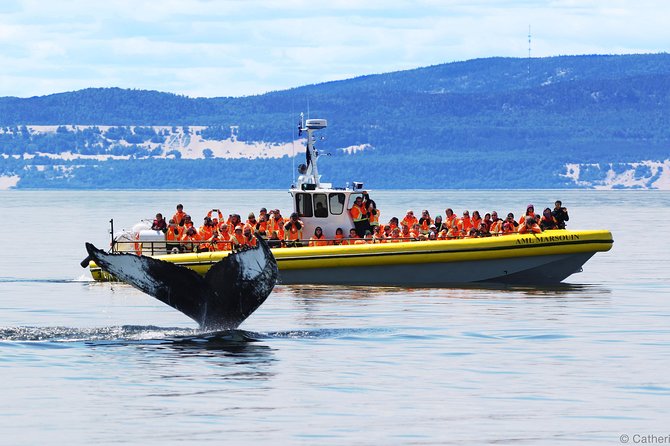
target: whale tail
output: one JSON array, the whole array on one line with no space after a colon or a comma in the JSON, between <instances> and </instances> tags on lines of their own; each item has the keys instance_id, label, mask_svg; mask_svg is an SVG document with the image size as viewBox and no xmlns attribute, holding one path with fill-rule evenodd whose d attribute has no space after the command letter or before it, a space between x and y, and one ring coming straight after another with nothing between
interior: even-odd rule
<instances>
[{"instance_id":1,"label":"whale tail","mask_svg":"<svg viewBox=\"0 0 670 446\"><path fill-rule=\"evenodd\" d=\"M152 296L183 313L198 323L201 329L215 330L235 329L266 300L276 283L278 272L276 261L265 241L258 237L258 246L232 253L212 266L204 277L192 270L172 263L149 257L130 254L109 254L86 242L86 248L89 256L97 265L117 278Z\"/></svg>"}]
</instances>

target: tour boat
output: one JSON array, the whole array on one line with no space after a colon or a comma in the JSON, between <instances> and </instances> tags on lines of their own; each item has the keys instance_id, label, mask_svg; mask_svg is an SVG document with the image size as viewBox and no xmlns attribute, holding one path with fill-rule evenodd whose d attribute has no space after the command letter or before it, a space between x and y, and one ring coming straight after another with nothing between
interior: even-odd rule
<instances>
[{"instance_id":1,"label":"tour boat","mask_svg":"<svg viewBox=\"0 0 670 446\"><path fill-rule=\"evenodd\" d=\"M595 253L610 250L613 244L612 233L607 230L551 230L538 234L510 234L502 236L447 240L408 241L397 243L373 243L303 247L284 247L271 249L279 269L279 284L316 284L437 287L480 282L528 285L555 284L580 271L582 267ZM319 153L316 149L314 132L326 128L327 122L323 119L301 119L300 130L307 133L306 163L299 166L299 177L290 190L294 210L303 223L303 237L309 237L319 225L327 239L334 239L336 228L342 228L346 234L355 226L349 211L357 197L370 194L360 182L340 188L320 181L317 166ZM204 275L212 265L228 255L231 251L167 254L164 234L141 224L133 230L113 235L113 251L137 252L192 269ZM94 279L101 282L115 279L90 260L89 267Z\"/></svg>"}]
</instances>

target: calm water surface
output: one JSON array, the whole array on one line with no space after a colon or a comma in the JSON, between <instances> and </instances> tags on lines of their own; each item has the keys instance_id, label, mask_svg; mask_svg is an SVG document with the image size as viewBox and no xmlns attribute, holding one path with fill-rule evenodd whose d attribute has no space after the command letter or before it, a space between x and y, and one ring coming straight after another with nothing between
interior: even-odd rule
<instances>
[{"instance_id":1,"label":"calm water surface","mask_svg":"<svg viewBox=\"0 0 670 446\"><path fill-rule=\"evenodd\" d=\"M563 286L548 288L373 289L350 287L278 286L265 304L236 331L221 333L199 333L190 318L123 284L93 284L78 262L85 256L84 240L107 247L109 219L114 217L117 230L158 211L171 215L178 201L198 220L212 207L245 214L262 206L290 209L289 195L283 191L166 191L106 192L0 191L0 203L8 223L0 234L0 440L2 444L242 444L618 444L622 435L667 435L670 416L670 240L665 229L670 218L670 193L653 191L413 191L373 193L385 220L409 208L443 214L445 208L521 213L531 201L538 209L560 198L570 210L570 228L610 228L614 234L614 250L598 254Z\"/></svg>"}]
</instances>

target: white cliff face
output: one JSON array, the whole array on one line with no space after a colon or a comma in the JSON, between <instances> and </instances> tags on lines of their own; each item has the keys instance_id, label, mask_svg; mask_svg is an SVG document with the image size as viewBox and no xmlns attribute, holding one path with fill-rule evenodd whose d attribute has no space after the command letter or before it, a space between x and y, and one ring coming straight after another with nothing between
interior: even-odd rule
<instances>
[{"instance_id":1,"label":"white cliff face","mask_svg":"<svg viewBox=\"0 0 670 446\"><path fill-rule=\"evenodd\" d=\"M646 160L632 163L573 164L566 164L564 177L570 180L577 186L586 188L603 189L632 188L670 190L670 158L663 161Z\"/></svg>"}]
</instances>

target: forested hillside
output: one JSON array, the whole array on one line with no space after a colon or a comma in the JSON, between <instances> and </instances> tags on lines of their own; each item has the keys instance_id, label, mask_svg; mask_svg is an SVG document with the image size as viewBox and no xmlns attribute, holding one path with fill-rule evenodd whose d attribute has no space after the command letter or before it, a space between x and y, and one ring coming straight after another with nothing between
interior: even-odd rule
<instances>
[{"instance_id":1,"label":"forested hillside","mask_svg":"<svg viewBox=\"0 0 670 446\"><path fill-rule=\"evenodd\" d=\"M328 120L329 126L319 147L332 155L321 163L322 174L338 184L360 178L374 188L413 187L424 188L631 187L662 187L670 177L664 162L670 158L670 55L666 54L609 56L572 56L530 59L494 58L467 61L307 86L255 96L235 98L191 98L161 92L115 89L91 89L31 98L0 98L0 176L15 178L16 187L210 187L285 187L292 176L288 152L271 152L277 155L246 155L244 149L260 144L290 144L297 139L296 126L300 110ZM287 173L258 182L258 174L278 170ZM191 152L197 137L197 155L186 160L183 155ZM161 181L166 175L177 181L167 185ZM56 126L54 131L40 130L39 126ZM175 150L175 135L179 135L181 145ZM196 131L183 131L191 126L202 126ZM218 172L228 172L218 183ZM363 148L355 153L344 148Z\"/></svg>"}]
</instances>

